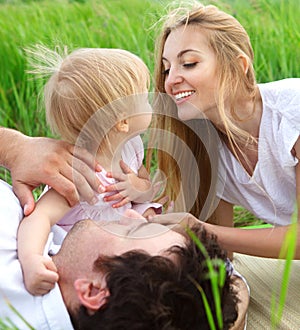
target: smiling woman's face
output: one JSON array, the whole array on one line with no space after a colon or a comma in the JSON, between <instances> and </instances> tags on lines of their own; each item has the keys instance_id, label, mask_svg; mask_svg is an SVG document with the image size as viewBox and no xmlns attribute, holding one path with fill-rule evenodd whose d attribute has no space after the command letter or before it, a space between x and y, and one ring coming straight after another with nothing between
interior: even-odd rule
<instances>
[{"instance_id":1,"label":"smiling woman's face","mask_svg":"<svg viewBox=\"0 0 300 330\"><path fill-rule=\"evenodd\" d=\"M193 25L187 25L174 29L167 38L164 47L162 58L165 76L165 87L166 93L172 97L177 105L179 118L184 121L192 119L202 118L204 114L210 119L210 113L216 111L216 103L217 81L216 71L217 65L216 54L209 45L209 36L208 32Z\"/></svg>"}]
</instances>

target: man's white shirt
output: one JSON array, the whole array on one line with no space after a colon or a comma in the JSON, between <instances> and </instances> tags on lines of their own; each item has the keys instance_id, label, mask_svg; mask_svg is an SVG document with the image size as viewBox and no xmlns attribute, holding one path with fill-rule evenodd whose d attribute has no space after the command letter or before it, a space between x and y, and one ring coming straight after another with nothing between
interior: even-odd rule
<instances>
[{"instance_id":1,"label":"man's white shirt","mask_svg":"<svg viewBox=\"0 0 300 330\"><path fill-rule=\"evenodd\" d=\"M63 301L61 293L58 285L46 295L42 296L32 296L26 289L24 285L21 266L17 258L17 232L19 224L23 217L23 213L18 200L7 183L0 180L0 318L2 322L8 319L19 329L24 329L28 330L28 326L24 322L9 306L10 303L35 330L64 330L73 329L68 312ZM58 252L59 246L53 244L53 234L50 234L45 251L48 255L48 251ZM30 232L27 237L30 239ZM59 235L55 235L56 240ZM61 235L61 239L65 235Z\"/></svg>"}]
</instances>

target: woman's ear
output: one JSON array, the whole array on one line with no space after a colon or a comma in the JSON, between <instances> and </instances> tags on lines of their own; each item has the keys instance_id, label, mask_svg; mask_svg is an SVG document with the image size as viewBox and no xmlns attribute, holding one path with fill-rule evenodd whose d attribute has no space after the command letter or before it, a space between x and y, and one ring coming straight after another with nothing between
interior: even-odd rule
<instances>
[{"instance_id":1,"label":"woman's ear","mask_svg":"<svg viewBox=\"0 0 300 330\"><path fill-rule=\"evenodd\" d=\"M243 71L245 74L246 75L248 71L249 67L248 59L247 59L245 55L241 54L238 57L238 59L240 63L240 64L242 67Z\"/></svg>"},{"instance_id":2,"label":"woman's ear","mask_svg":"<svg viewBox=\"0 0 300 330\"><path fill-rule=\"evenodd\" d=\"M81 304L87 308L90 313L92 313L98 310L105 305L110 294L108 289L106 285L106 281L102 281L105 283L95 283L88 279L78 279L74 281L74 286L79 300Z\"/></svg>"},{"instance_id":3,"label":"woman's ear","mask_svg":"<svg viewBox=\"0 0 300 330\"><path fill-rule=\"evenodd\" d=\"M115 127L119 132L128 133L129 129L129 123L128 119L126 119L119 121L115 126Z\"/></svg>"}]
</instances>

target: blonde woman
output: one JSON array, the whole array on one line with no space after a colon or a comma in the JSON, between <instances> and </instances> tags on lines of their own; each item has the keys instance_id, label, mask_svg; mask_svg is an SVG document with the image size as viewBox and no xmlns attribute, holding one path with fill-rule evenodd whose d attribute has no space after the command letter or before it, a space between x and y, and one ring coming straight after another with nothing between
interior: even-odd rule
<instances>
[{"instance_id":1,"label":"blonde woman","mask_svg":"<svg viewBox=\"0 0 300 330\"><path fill-rule=\"evenodd\" d=\"M181 140L192 150L202 173L207 172L208 182L204 180L199 187L194 187L194 177L189 178L189 172L179 173L165 153L161 152L158 157L159 168L168 174L167 186L168 195L175 201L183 181L189 181L182 195L195 191L205 190L203 198L207 197L211 182L217 175L211 171L207 150L199 149L199 141L198 137L190 138L190 130L195 136L195 127L191 131L190 123L209 121L217 132L221 142L209 147L220 151L219 164L225 171L219 171L216 195L220 200L214 212L214 222L222 226L207 223L206 228L217 235L220 243L226 250L257 256L278 258L285 236L290 227L292 216L300 190L300 168L298 162L300 155L300 79L289 79L257 85L253 65L253 53L248 34L235 18L213 6L204 6L198 3L194 8L181 8L169 14L166 19L157 43L156 82L156 91L168 94L174 103L167 116L162 116L155 125L165 131L179 132ZM273 228L249 230L233 228L233 205L241 205L266 222L272 224ZM196 202L187 210L204 221L208 216L201 216L201 208L204 204L203 199ZM168 152L175 156L177 145L169 139ZM298 235L294 259L300 259L300 235ZM189 163L191 159L186 157L185 161ZM162 114L164 109L159 109Z\"/></svg>"},{"instance_id":2,"label":"blonde woman","mask_svg":"<svg viewBox=\"0 0 300 330\"><path fill-rule=\"evenodd\" d=\"M122 184L120 205L114 208L115 202L105 202L106 193L102 193L92 206L84 201L71 208L66 199L50 188L39 200L33 213L22 221L18 233L18 244L19 258L23 268L25 285L31 294L43 294L50 290L58 279L56 268L51 260L42 256L43 249L52 225L57 223L67 231L78 221L87 218L95 220L119 220L126 209L134 209L146 217L161 211L161 205L149 200L153 193L153 188L143 164L143 144L139 133L146 130L151 120L152 110L148 102L149 73L147 68L140 58L125 50L113 49L79 49L64 57L44 47L37 47L32 54L37 64L35 72L43 74L53 73L45 85L44 94L47 119L54 133L58 134L62 140L88 150L102 167L102 171L97 174L105 192L105 186L116 182L109 175L110 171L116 173L128 165L134 172L119 177Z\"/></svg>"}]
</instances>

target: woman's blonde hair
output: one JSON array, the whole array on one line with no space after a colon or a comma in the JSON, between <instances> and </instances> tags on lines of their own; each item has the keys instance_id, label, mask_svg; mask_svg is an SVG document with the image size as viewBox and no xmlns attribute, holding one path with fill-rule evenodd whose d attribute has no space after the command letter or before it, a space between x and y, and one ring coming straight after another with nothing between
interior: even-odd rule
<instances>
[{"instance_id":1,"label":"woman's blonde hair","mask_svg":"<svg viewBox=\"0 0 300 330\"><path fill-rule=\"evenodd\" d=\"M40 45L30 52L36 63L34 73L52 74L44 87L44 97L47 121L54 133L59 135L62 139L74 144L81 133L83 147L91 148L90 140L94 140L95 144L99 147L99 142L116 123L125 117L130 109L122 108L121 104L127 106L120 101L125 97L146 92L149 86L149 72L143 61L135 55L125 50L118 49L88 48L78 49L67 55L66 50L62 56L59 51L50 50ZM90 122L87 129L86 125L91 117L95 117L92 125ZM82 133L83 129L87 131Z\"/></svg>"},{"instance_id":2,"label":"woman's blonde hair","mask_svg":"<svg viewBox=\"0 0 300 330\"><path fill-rule=\"evenodd\" d=\"M209 45L216 54L217 62L216 70L218 81L218 85L216 93L216 101L219 114L224 126L224 131L219 132L221 138L227 139L234 152L239 151L239 145L253 142L254 138L249 134L235 125L231 118L237 121L242 120L235 110L235 102L237 97L241 95L250 100L255 100L256 90L256 83L253 65L253 51L248 34L239 22L232 16L211 5L205 6L195 1L190 7L181 7L171 11L166 17L162 19L164 23L156 44L155 92L165 93L165 78L162 57L166 40L172 31L183 26L191 25L205 32ZM179 133L181 139L183 139L196 156L199 170L204 178L199 191L199 195L192 210L187 210L199 216L217 173L213 168L201 139L195 137L189 126L178 119L176 107L173 107L172 114L165 116L158 116L154 126L163 129ZM177 191L183 179L172 159L165 153L161 152L158 156L159 168L166 173L173 173L167 183L167 193L172 199L176 198ZM248 68L246 75L238 58L242 55L246 59ZM229 115L225 110L225 100L227 107L229 103ZM187 186L192 188L193 184L192 180ZM173 153L176 147L173 143Z\"/></svg>"}]
</instances>

